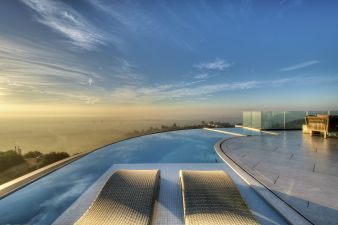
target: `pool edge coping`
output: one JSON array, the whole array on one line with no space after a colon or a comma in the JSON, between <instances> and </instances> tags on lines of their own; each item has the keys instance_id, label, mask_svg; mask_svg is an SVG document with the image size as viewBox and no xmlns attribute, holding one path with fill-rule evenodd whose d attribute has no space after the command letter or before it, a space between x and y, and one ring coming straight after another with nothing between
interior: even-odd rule
<instances>
[{"instance_id":1,"label":"pool edge coping","mask_svg":"<svg viewBox=\"0 0 338 225\"><path fill-rule=\"evenodd\" d=\"M0 200L15 192L36 181L43 177L48 175L61 168L91 153L92 152L85 152L87 153L82 153L68 157L64 159L53 163L41 168L28 173L21 176L5 183L0 185Z\"/></svg>"}]
</instances>

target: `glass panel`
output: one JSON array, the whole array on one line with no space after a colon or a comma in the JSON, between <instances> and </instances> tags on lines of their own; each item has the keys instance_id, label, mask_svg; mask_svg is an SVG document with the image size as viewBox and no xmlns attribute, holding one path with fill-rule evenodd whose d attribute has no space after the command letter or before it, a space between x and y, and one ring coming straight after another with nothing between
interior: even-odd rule
<instances>
[{"instance_id":1,"label":"glass panel","mask_svg":"<svg viewBox=\"0 0 338 225\"><path fill-rule=\"evenodd\" d=\"M251 127L259 129L261 129L261 112L259 111L255 111L251 113L252 122Z\"/></svg>"},{"instance_id":2,"label":"glass panel","mask_svg":"<svg viewBox=\"0 0 338 225\"><path fill-rule=\"evenodd\" d=\"M308 111L308 115L318 115L316 114L327 115L328 113L328 111Z\"/></svg>"},{"instance_id":3,"label":"glass panel","mask_svg":"<svg viewBox=\"0 0 338 225\"><path fill-rule=\"evenodd\" d=\"M305 124L305 121L306 111L292 111L290 112L286 112L285 115L285 129L301 129L303 124Z\"/></svg>"},{"instance_id":4,"label":"glass panel","mask_svg":"<svg viewBox=\"0 0 338 225\"><path fill-rule=\"evenodd\" d=\"M243 126L247 127L251 127L252 124L251 119L251 112L247 111L245 112L243 112Z\"/></svg>"},{"instance_id":5,"label":"glass panel","mask_svg":"<svg viewBox=\"0 0 338 225\"><path fill-rule=\"evenodd\" d=\"M284 129L284 112L262 112L262 129Z\"/></svg>"},{"instance_id":6,"label":"glass panel","mask_svg":"<svg viewBox=\"0 0 338 225\"><path fill-rule=\"evenodd\" d=\"M270 129L272 127L271 122L272 112L262 112L262 129Z\"/></svg>"},{"instance_id":7,"label":"glass panel","mask_svg":"<svg viewBox=\"0 0 338 225\"><path fill-rule=\"evenodd\" d=\"M338 117L338 111L329 111L330 113L330 115L337 115Z\"/></svg>"}]
</instances>

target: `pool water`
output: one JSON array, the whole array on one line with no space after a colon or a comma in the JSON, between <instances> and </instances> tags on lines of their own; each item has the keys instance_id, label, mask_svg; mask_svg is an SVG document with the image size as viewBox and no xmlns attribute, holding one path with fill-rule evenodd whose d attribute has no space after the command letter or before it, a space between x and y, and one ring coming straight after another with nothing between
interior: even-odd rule
<instances>
[{"instance_id":1,"label":"pool water","mask_svg":"<svg viewBox=\"0 0 338 225\"><path fill-rule=\"evenodd\" d=\"M218 140L231 136L225 134L207 131L200 129L191 130L177 131L161 133L134 138L104 147L87 155L40 179L12 194L0 200L0 224L50 224L60 215L91 185L114 164L125 163L222 163L214 151L214 145ZM232 132L244 133L243 129L237 128L222 129Z\"/></svg>"}]
</instances>

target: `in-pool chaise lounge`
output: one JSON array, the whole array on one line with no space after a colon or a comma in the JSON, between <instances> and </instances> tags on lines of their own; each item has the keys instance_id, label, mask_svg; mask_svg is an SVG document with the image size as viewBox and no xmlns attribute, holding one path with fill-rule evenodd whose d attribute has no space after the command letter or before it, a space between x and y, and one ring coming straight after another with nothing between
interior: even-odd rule
<instances>
[{"instance_id":1,"label":"in-pool chaise lounge","mask_svg":"<svg viewBox=\"0 0 338 225\"><path fill-rule=\"evenodd\" d=\"M222 171L198 171L180 170L180 179L183 202L185 225L201 225L244 224L258 224L243 200L236 186L229 175Z\"/></svg>"},{"instance_id":2,"label":"in-pool chaise lounge","mask_svg":"<svg viewBox=\"0 0 338 225\"><path fill-rule=\"evenodd\" d=\"M150 225L152 222L154 203L158 193L160 170L118 170L110 177L96 199L91 206L79 220L75 224L101 225L105 224L124 225Z\"/></svg>"}]
</instances>

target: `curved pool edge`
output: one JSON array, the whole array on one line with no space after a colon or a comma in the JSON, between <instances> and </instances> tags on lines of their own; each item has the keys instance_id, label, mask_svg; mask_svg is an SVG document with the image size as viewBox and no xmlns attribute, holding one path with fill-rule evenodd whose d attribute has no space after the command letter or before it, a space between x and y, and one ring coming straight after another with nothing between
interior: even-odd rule
<instances>
[{"instance_id":1,"label":"curved pool edge","mask_svg":"<svg viewBox=\"0 0 338 225\"><path fill-rule=\"evenodd\" d=\"M46 166L23 175L10 181L0 185L0 200L13 193L38 180L43 177L48 175L61 168L81 158L90 153L90 152L86 153L82 153L71 156Z\"/></svg>"},{"instance_id":2,"label":"curved pool edge","mask_svg":"<svg viewBox=\"0 0 338 225\"><path fill-rule=\"evenodd\" d=\"M157 134L174 132L178 131L189 130L195 130L199 129L203 130L203 128L186 128L188 129L183 129L164 131L159 131L152 133L145 134L137 136L128 137L120 140L114 141L94 149L74 155L46 166L28 173L21 176L5 183L0 185L0 200L17 191L38 180L62 168L67 165L88 155L104 148L111 145L137 138L149 136Z\"/></svg>"},{"instance_id":3,"label":"curved pool edge","mask_svg":"<svg viewBox=\"0 0 338 225\"><path fill-rule=\"evenodd\" d=\"M148 134L140 135L138 136L134 136L126 138L106 144L95 149L80 153L74 155L41 168L33 171L7 182L0 185L0 200L13 193L40 179L75 161L81 158L101 149L110 145L136 138L157 134L169 132L180 131L178 130L173 130L171 131L160 131ZM203 128L195 128L191 129L179 129L182 130L186 130L201 129Z\"/></svg>"},{"instance_id":4,"label":"curved pool edge","mask_svg":"<svg viewBox=\"0 0 338 225\"><path fill-rule=\"evenodd\" d=\"M258 180L252 175L244 169L229 156L225 153L222 148L222 144L230 140L237 138L249 138L250 136L244 137L236 137L226 138L219 141L214 145L215 152L223 161L226 164L246 183L260 196L272 207L283 217L291 224L300 225L307 225L312 224L308 219L301 214L291 206L285 202L276 195L266 186Z\"/></svg>"}]
</instances>

